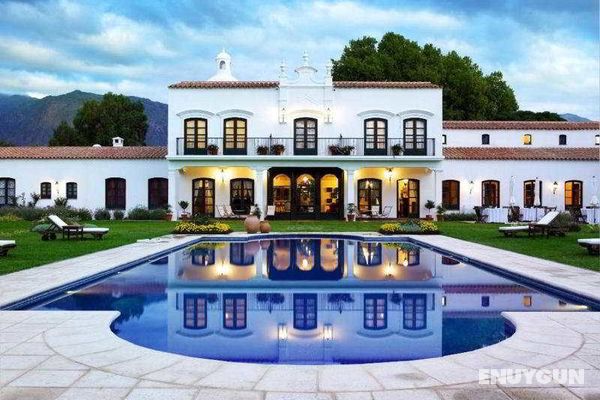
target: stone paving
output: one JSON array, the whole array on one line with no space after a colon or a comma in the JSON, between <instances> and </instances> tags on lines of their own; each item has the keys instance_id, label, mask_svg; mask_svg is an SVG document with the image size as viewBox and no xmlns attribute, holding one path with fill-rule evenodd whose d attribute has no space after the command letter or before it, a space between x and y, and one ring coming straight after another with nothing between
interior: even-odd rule
<instances>
[{"instance_id":1,"label":"stone paving","mask_svg":"<svg viewBox=\"0 0 600 400\"><path fill-rule=\"evenodd\" d=\"M143 348L118 338L110 329L110 323L117 317L117 312L17 311L1 311L0 316L0 399L188 399L193 400L216 399L314 400L323 399L353 400L432 399L514 400L519 399L600 399L600 313L504 313L517 329L512 337L500 343L471 352L424 360L356 365L299 366L246 364L193 358ZM199 237L168 236L157 240L124 246L0 277L0 305L47 290L192 241ZM494 264L502 263L501 267L598 298L600 294L600 274L442 236L417 236L417 240L448 249L477 260ZM583 369L585 380L584 384L556 382L528 384L524 381L490 385L478 384L479 368L543 370L553 368Z\"/></svg>"}]
</instances>

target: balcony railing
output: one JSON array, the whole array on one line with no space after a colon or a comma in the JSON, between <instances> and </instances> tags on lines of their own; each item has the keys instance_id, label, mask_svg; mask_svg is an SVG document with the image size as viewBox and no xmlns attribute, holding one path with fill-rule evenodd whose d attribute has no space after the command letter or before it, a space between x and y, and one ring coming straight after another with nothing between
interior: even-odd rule
<instances>
[{"instance_id":1,"label":"balcony railing","mask_svg":"<svg viewBox=\"0 0 600 400\"><path fill-rule=\"evenodd\" d=\"M401 138L389 138L385 141L376 143L366 142L364 138L331 137L318 137L315 141L301 142L296 142L290 137L256 137L248 138L245 147L243 142L239 143L224 142L223 137L209 137L205 143L186 143L181 136L177 141L177 155L244 155L251 156L270 155L289 156L298 155L321 156L388 156L392 157L411 156L436 156L435 138L429 138L424 141L415 143L411 142L407 147ZM395 151L398 147L402 147L402 152Z\"/></svg>"}]
</instances>

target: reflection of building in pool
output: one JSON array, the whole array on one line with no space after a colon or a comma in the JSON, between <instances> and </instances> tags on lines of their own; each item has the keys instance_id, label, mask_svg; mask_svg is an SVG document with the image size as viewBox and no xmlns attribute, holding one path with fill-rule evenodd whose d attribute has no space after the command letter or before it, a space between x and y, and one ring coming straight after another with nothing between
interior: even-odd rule
<instances>
[{"instance_id":1,"label":"reflection of building in pool","mask_svg":"<svg viewBox=\"0 0 600 400\"><path fill-rule=\"evenodd\" d=\"M456 315L499 317L499 310L554 310L575 308L557 300L455 260L409 244L340 241L333 239L303 239L298 241L280 240L206 246L214 255L202 255L201 260L214 259L214 264L193 262L197 248L187 252L171 254L168 289L169 350L177 352L196 352L199 357L237 359L243 361L262 361L359 362L441 356L442 352L443 322L445 317ZM312 277L309 282L302 279L302 273Z\"/></svg>"}]
</instances>

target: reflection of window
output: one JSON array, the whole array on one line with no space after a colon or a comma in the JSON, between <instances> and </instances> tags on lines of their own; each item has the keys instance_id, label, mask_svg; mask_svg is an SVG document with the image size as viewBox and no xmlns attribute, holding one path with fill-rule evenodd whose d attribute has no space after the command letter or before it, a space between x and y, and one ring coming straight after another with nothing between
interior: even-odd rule
<instances>
[{"instance_id":1,"label":"reflection of window","mask_svg":"<svg viewBox=\"0 0 600 400\"><path fill-rule=\"evenodd\" d=\"M299 212L310 213L314 213L316 204L316 186L315 179L311 175L307 174L302 174L297 178L296 183L297 205Z\"/></svg>"},{"instance_id":2,"label":"reflection of window","mask_svg":"<svg viewBox=\"0 0 600 400\"><path fill-rule=\"evenodd\" d=\"M148 209L166 209L168 204L168 179L164 178L152 178L148 180Z\"/></svg>"},{"instance_id":3,"label":"reflection of window","mask_svg":"<svg viewBox=\"0 0 600 400\"><path fill-rule=\"evenodd\" d=\"M531 307L532 305L532 296L527 295L529 296L523 296L523 305L526 307Z\"/></svg>"},{"instance_id":4,"label":"reflection of window","mask_svg":"<svg viewBox=\"0 0 600 400\"><path fill-rule=\"evenodd\" d=\"M450 210L460 210L460 182L456 180L443 180L442 183L442 204L445 209Z\"/></svg>"},{"instance_id":5,"label":"reflection of window","mask_svg":"<svg viewBox=\"0 0 600 400\"><path fill-rule=\"evenodd\" d=\"M372 330L387 329L387 298L386 294L364 294L364 328Z\"/></svg>"},{"instance_id":6,"label":"reflection of window","mask_svg":"<svg viewBox=\"0 0 600 400\"><path fill-rule=\"evenodd\" d=\"M51 183L49 182L42 182L40 186L40 198L43 199L50 199L51 197Z\"/></svg>"},{"instance_id":7,"label":"reflection of window","mask_svg":"<svg viewBox=\"0 0 600 400\"><path fill-rule=\"evenodd\" d=\"M337 240L327 239L320 239L320 263L323 270L328 272L333 271L338 268L340 255L339 252L339 248L344 245Z\"/></svg>"},{"instance_id":8,"label":"reflection of window","mask_svg":"<svg viewBox=\"0 0 600 400\"><path fill-rule=\"evenodd\" d=\"M582 192L583 182L575 180L565 182L565 209L572 208L582 208Z\"/></svg>"},{"instance_id":9,"label":"reflection of window","mask_svg":"<svg viewBox=\"0 0 600 400\"><path fill-rule=\"evenodd\" d=\"M541 201L542 199L541 192L542 194L542 182L538 180L538 188L535 187L535 180L528 180L524 182L524 206L529 208L534 206L536 202L536 196L539 200L539 205L542 205Z\"/></svg>"},{"instance_id":10,"label":"reflection of window","mask_svg":"<svg viewBox=\"0 0 600 400\"><path fill-rule=\"evenodd\" d=\"M291 242L288 240L279 240L275 240L275 241L272 247L273 249L273 255L272 264L275 269L279 271L287 270L290 266L291 262L291 248L290 250Z\"/></svg>"},{"instance_id":11,"label":"reflection of window","mask_svg":"<svg viewBox=\"0 0 600 400\"><path fill-rule=\"evenodd\" d=\"M334 175L328 174L321 177L320 190L320 200L321 204L320 207L321 213L336 214L339 210L339 197L338 178Z\"/></svg>"},{"instance_id":12,"label":"reflection of window","mask_svg":"<svg viewBox=\"0 0 600 400\"><path fill-rule=\"evenodd\" d=\"M404 294L403 299L403 328L409 330L420 330L426 328L426 304L427 302L425 294Z\"/></svg>"},{"instance_id":13,"label":"reflection of window","mask_svg":"<svg viewBox=\"0 0 600 400\"><path fill-rule=\"evenodd\" d=\"M442 265L456 265L460 263L460 262L453 259L449 257L443 256L441 258Z\"/></svg>"},{"instance_id":14,"label":"reflection of window","mask_svg":"<svg viewBox=\"0 0 600 400\"><path fill-rule=\"evenodd\" d=\"M413 248L407 249L399 247L397 250L397 264L404 266L412 266L420 264L420 248Z\"/></svg>"},{"instance_id":15,"label":"reflection of window","mask_svg":"<svg viewBox=\"0 0 600 400\"><path fill-rule=\"evenodd\" d=\"M382 264L382 243L362 242L357 242L357 264L364 266L374 266Z\"/></svg>"},{"instance_id":16,"label":"reflection of window","mask_svg":"<svg viewBox=\"0 0 600 400\"><path fill-rule=\"evenodd\" d=\"M381 212L382 188L381 180L377 179L360 179L358 182L358 205L359 213L368 213L375 207L378 212Z\"/></svg>"},{"instance_id":17,"label":"reflection of window","mask_svg":"<svg viewBox=\"0 0 600 400\"><path fill-rule=\"evenodd\" d=\"M296 242L296 265L300 270L305 271L309 271L313 269L315 265L316 249L316 245L317 241L312 239L301 239Z\"/></svg>"},{"instance_id":18,"label":"reflection of window","mask_svg":"<svg viewBox=\"0 0 600 400\"><path fill-rule=\"evenodd\" d=\"M482 296L481 299L481 306L484 307L489 307L490 303L490 297L488 296Z\"/></svg>"},{"instance_id":19,"label":"reflection of window","mask_svg":"<svg viewBox=\"0 0 600 400\"><path fill-rule=\"evenodd\" d=\"M254 256L246 251L246 243L230 243L230 260L231 264L234 264L240 266L245 266L250 265L254 263Z\"/></svg>"},{"instance_id":20,"label":"reflection of window","mask_svg":"<svg viewBox=\"0 0 600 400\"><path fill-rule=\"evenodd\" d=\"M66 185L66 198L69 199L77 199L78 194L77 191L77 183L73 182L67 182Z\"/></svg>"},{"instance_id":21,"label":"reflection of window","mask_svg":"<svg viewBox=\"0 0 600 400\"><path fill-rule=\"evenodd\" d=\"M16 205L16 199L15 192L16 184L14 179L10 178L0 178L0 207L10 205Z\"/></svg>"},{"instance_id":22,"label":"reflection of window","mask_svg":"<svg viewBox=\"0 0 600 400\"><path fill-rule=\"evenodd\" d=\"M235 214L249 214L251 206L254 204L254 180L243 178L238 178L230 180L230 204Z\"/></svg>"},{"instance_id":23,"label":"reflection of window","mask_svg":"<svg viewBox=\"0 0 600 400\"><path fill-rule=\"evenodd\" d=\"M294 294L294 329L305 330L315 329L317 326L317 298L316 294Z\"/></svg>"},{"instance_id":24,"label":"reflection of window","mask_svg":"<svg viewBox=\"0 0 600 400\"><path fill-rule=\"evenodd\" d=\"M183 309L184 315L184 328L189 329L203 329L207 327L207 308L206 295L200 294L184 294L184 305Z\"/></svg>"},{"instance_id":25,"label":"reflection of window","mask_svg":"<svg viewBox=\"0 0 600 400\"><path fill-rule=\"evenodd\" d=\"M496 207L496 208L500 206L500 182L496 180L487 180L482 182L482 206L487 207Z\"/></svg>"},{"instance_id":26,"label":"reflection of window","mask_svg":"<svg viewBox=\"0 0 600 400\"><path fill-rule=\"evenodd\" d=\"M273 202L275 206L277 213L287 213L291 211L291 181L288 176L283 174L279 174L273 178Z\"/></svg>"},{"instance_id":27,"label":"reflection of window","mask_svg":"<svg viewBox=\"0 0 600 400\"><path fill-rule=\"evenodd\" d=\"M246 294L223 294L223 325L225 329L245 329L247 324L246 299Z\"/></svg>"},{"instance_id":28,"label":"reflection of window","mask_svg":"<svg viewBox=\"0 0 600 400\"><path fill-rule=\"evenodd\" d=\"M215 249L194 249L191 254L192 258L192 264L196 265L205 266L214 265L215 261Z\"/></svg>"}]
</instances>

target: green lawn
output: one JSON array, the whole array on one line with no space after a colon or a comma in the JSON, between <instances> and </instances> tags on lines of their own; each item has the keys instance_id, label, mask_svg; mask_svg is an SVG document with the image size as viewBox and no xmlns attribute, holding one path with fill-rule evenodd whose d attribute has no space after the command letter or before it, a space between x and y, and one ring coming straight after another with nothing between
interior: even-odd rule
<instances>
[{"instance_id":1,"label":"green lawn","mask_svg":"<svg viewBox=\"0 0 600 400\"><path fill-rule=\"evenodd\" d=\"M0 274L3 274L77 256L134 242L138 239L154 237L169 233L175 227L175 222L153 221L95 221L96 225L110 228L110 233L102 240L69 241L58 239L54 241L42 241L37 233L29 232L32 224L26 221L0 222L0 239L12 239L17 241L18 247L10 251L8 257L0 257ZM600 258L588 255L584 249L577 245L576 239L583 238L598 237L598 233L594 233L589 226L584 226L581 232L571 233L564 237L538 238L529 238L525 235L515 238L506 238L497 231L498 224L475 224L460 222L441 222L439 226L443 234L453 237L551 260L584 268L600 271ZM375 221L362 221L350 223L343 221L271 221L274 232L339 232L350 231L361 232L376 231L382 222ZM235 231L243 230L243 222L231 220L230 224Z\"/></svg>"}]
</instances>

